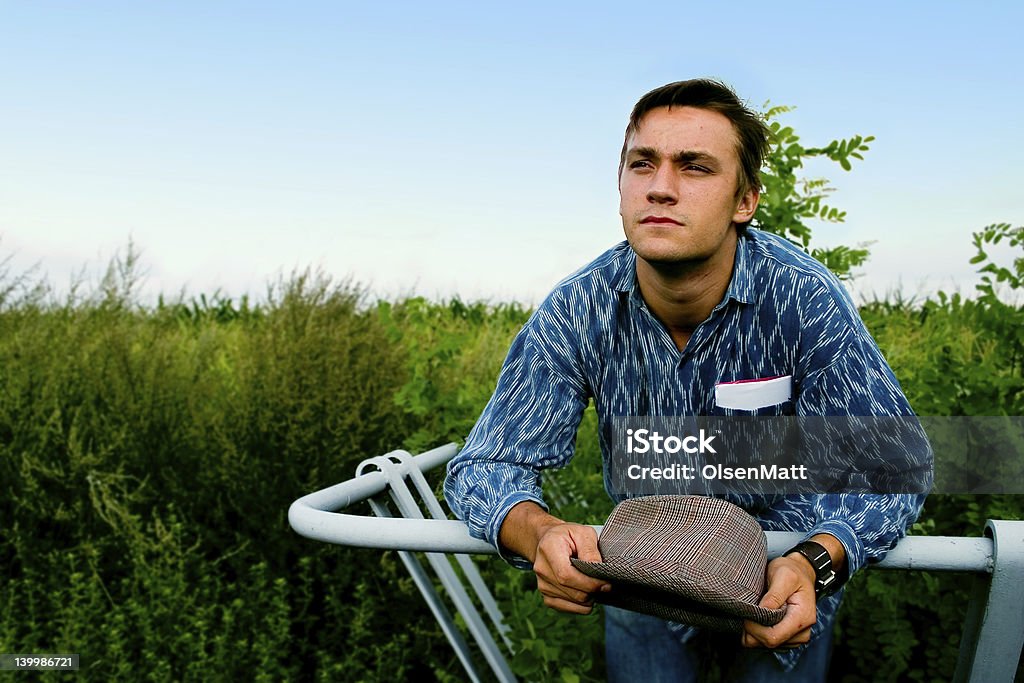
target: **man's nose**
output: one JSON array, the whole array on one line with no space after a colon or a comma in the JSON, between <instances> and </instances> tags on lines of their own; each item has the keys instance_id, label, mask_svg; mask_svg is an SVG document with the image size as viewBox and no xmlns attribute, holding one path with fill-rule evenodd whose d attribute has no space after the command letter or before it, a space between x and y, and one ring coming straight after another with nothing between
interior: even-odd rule
<instances>
[{"instance_id":1,"label":"man's nose","mask_svg":"<svg viewBox=\"0 0 1024 683\"><path fill-rule=\"evenodd\" d=\"M667 164L663 164L655 172L651 178L651 182L647 192L647 198L650 203L664 203L674 204L678 200L677 191L675 185L674 171L671 166Z\"/></svg>"}]
</instances>

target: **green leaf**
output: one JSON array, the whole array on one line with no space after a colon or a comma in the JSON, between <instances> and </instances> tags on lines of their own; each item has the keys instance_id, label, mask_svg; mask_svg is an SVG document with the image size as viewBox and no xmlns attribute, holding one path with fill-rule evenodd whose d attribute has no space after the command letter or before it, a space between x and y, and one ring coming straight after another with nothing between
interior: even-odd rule
<instances>
[{"instance_id":1,"label":"green leaf","mask_svg":"<svg viewBox=\"0 0 1024 683\"><path fill-rule=\"evenodd\" d=\"M567 669L562 668L561 671L561 680L565 683L580 683L580 677L575 673Z\"/></svg>"}]
</instances>

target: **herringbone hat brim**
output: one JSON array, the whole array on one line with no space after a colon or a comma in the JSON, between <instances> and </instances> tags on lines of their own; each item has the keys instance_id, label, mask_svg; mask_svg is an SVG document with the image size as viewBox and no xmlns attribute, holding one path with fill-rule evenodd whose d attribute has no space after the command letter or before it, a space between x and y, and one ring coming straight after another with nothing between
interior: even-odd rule
<instances>
[{"instance_id":1,"label":"herringbone hat brim","mask_svg":"<svg viewBox=\"0 0 1024 683\"><path fill-rule=\"evenodd\" d=\"M674 594L654 591L646 587L639 587L621 583L616 585L614 592L603 593L599 599L603 604L655 616L667 620L692 625L710 630L728 632L739 632L743 630L743 619L718 612L709 612L706 606L693 602Z\"/></svg>"},{"instance_id":2,"label":"herringbone hat brim","mask_svg":"<svg viewBox=\"0 0 1024 683\"><path fill-rule=\"evenodd\" d=\"M603 562L588 562L572 557L572 564L584 574L612 582L612 591L597 594L597 599L606 603L680 622L717 630L742 631L742 621L746 619L768 626L776 624L784 617L785 608L769 609L757 605L765 587L766 541L763 530L747 512L724 500L698 496L652 496L623 501L612 511L598 540Z\"/></svg>"}]
</instances>

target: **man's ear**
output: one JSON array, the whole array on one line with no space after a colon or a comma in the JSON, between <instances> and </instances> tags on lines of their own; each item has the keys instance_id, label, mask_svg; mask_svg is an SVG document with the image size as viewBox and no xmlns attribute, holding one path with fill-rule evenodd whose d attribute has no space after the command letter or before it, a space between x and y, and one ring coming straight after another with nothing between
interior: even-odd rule
<instances>
[{"instance_id":1,"label":"man's ear","mask_svg":"<svg viewBox=\"0 0 1024 683\"><path fill-rule=\"evenodd\" d=\"M748 223L753 217L757 208L760 194L758 189L752 188L744 192L739 201L736 210L732 219L734 223Z\"/></svg>"}]
</instances>

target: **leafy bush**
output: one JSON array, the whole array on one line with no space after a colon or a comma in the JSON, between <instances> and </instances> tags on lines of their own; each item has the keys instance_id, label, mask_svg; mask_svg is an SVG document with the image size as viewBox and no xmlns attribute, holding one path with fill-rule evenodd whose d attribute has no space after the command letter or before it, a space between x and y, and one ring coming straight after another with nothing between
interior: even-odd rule
<instances>
[{"instance_id":1,"label":"leafy bush","mask_svg":"<svg viewBox=\"0 0 1024 683\"><path fill-rule=\"evenodd\" d=\"M423 669L441 675L456 668L424 605L390 555L312 544L294 534L287 525L286 508L298 494L350 477L359 459L396 448L417 423L392 400L408 379L404 357L357 288L304 272L277 284L259 308L222 301L162 304L147 311L133 302L129 267L124 267L95 293L49 304L37 290L10 290L0 313L0 471L6 494L0 498L0 562L5 568L0 593L0 652L81 652L83 680L338 680L337 671L353 672L361 678L404 679ZM378 637L394 628L384 604L408 614L414 627L391 640Z\"/></svg>"}]
</instances>

